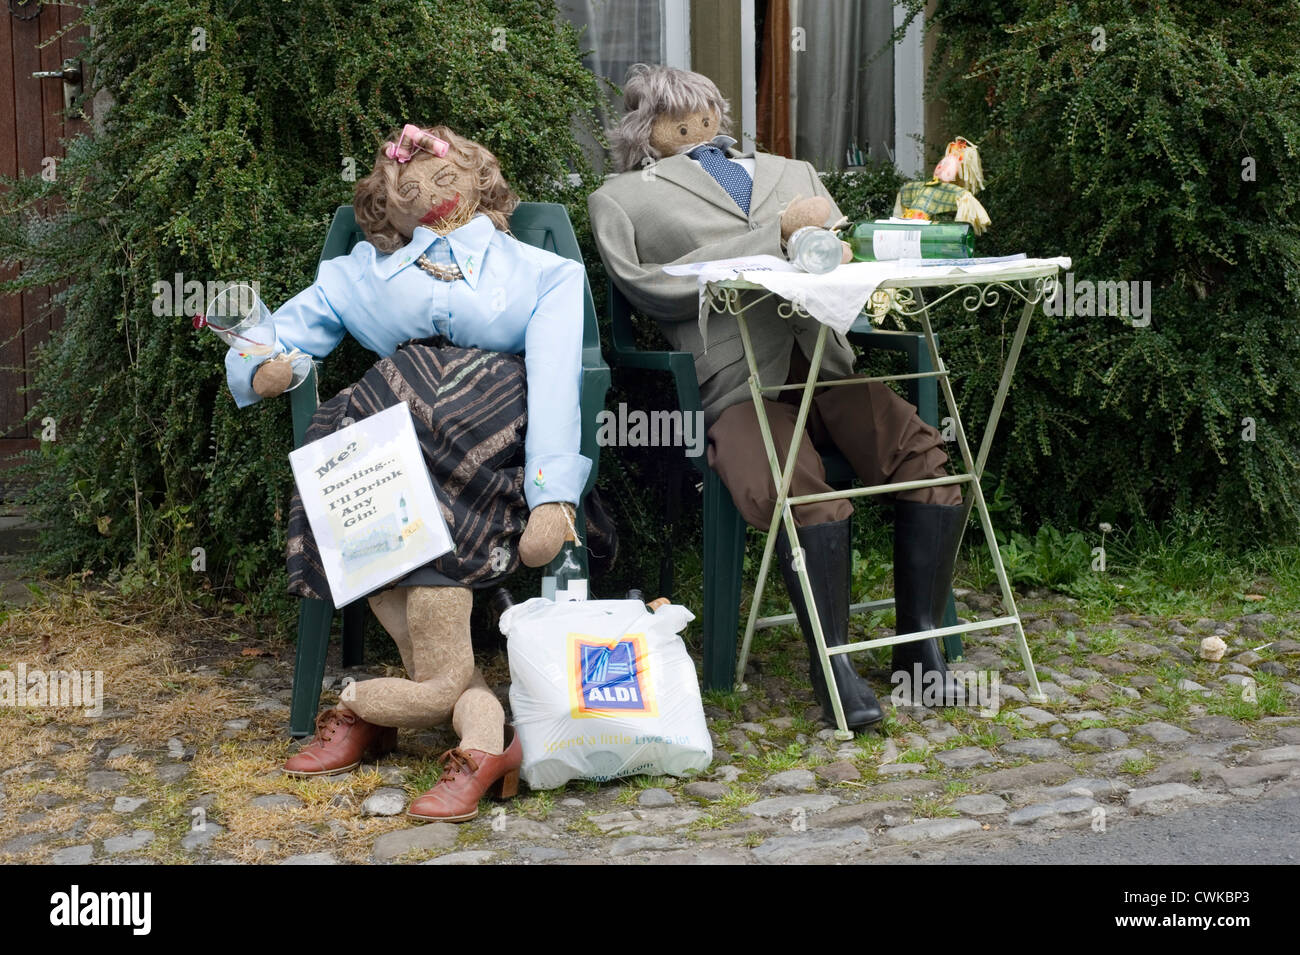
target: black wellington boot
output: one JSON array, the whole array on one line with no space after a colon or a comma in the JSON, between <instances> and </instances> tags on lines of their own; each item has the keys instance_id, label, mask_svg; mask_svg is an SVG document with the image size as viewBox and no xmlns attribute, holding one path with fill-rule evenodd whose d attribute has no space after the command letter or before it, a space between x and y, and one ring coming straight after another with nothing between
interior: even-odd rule
<instances>
[{"instance_id":1,"label":"black wellington boot","mask_svg":"<svg viewBox=\"0 0 1300 955\"><path fill-rule=\"evenodd\" d=\"M897 633L902 634L932 629L940 626L950 590L963 522L964 505L949 506L898 500L895 505L894 548L894 584ZM942 706L956 706L964 702L961 684L956 684L947 670L937 637L893 646L892 667L895 674L904 670L915 685L917 675L916 664L920 664L921 684L913 687L913 697L919 699L926 688L942 687L942 696L935 701ZM927 705L935 690L931 689L925 694Z\"/></svg>"},{"instance_id":2,"label":"black wellington boot","mask_svg":"<svg viewBox=\"0 0 1300 955\"><path fill-rule=\"evenodd\" d=\"M799 527L798 531L811 588L827 647L842 646L848 642L848 616L850 600L852 558L850 521L846 520ZM782 527L777 541L777 558L808 647L811 681L826 722L834 722L833 710L798 577L793 567L789 542ZM829 657L848 728L858 729L882 720L883 712L869 685L858 673L848 655L840 654Z\"/></svg>"}]
</instances>

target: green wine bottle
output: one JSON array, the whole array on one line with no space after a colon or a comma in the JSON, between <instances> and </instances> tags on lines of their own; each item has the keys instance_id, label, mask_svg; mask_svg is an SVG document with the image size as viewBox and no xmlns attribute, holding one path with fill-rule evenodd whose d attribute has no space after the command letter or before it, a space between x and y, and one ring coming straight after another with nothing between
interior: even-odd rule
<instances>
[{"instance_id":1,"label":"green wine bottle","mask_svg":"<svg viewBox=\"0 0 1300 955\"><path fill-rule=\"evenodd\" d=\"M909 224L892 222L862 222L854 227L849 240L856 261L875 261L914 258L969 258L974 256L974 233L969 223L943 222Z\"/></svg>"}]
</instances>

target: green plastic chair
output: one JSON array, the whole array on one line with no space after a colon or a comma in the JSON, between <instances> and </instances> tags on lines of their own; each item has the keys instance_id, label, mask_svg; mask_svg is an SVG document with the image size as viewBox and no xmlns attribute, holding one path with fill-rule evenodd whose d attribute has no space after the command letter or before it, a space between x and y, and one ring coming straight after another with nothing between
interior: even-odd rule
<instances>
[{"instance_id":1,"label":"green plastic chair","mask_svg":"<svg viewBox=\"0 0 1300 955\"><path fill-rule=\"evenodd\" d=\"M332 621L336 609L329 600L301 599L290 723L291 736L302 737L313 733L321 693ZM601 353L595 309L589 284L584 283L584 320L581 399L582 427L581 452L592 461L591 473L582 492L583 500L596 482L600 449L596 439L598 413L603 409L611 373ZM583 259L565 206L553 203L520 203L511 218L511 233L521 242L553 252L582 264ZM329 228L319 262L347 254L363 236L350 205L339 206ZM361 598L343 609L342 660L344 667L358 665L363 661L362 631L369 605ZM295 447L300 447L319 402L314 368L307 381L290 393ZM581 537L585 537L585 512L580 500L575 523ZM585 547L579 547L576 555L585 570L588 564Z\"/></svg>"},{"instance_id":2,"label":"green plastic chair","mask_svg":"<svg viewBox=\"0 0 1300 955\"><path fill-rule=\"evenodd\" d=\"M727 691L733 688L745 546L746 525L725 486L702 455L692 459L703 478L703 545L704 589L701 622L703 634L703 680L705 689ZM642 350L636 346L632 308L625 296L610 281L609 296L613 367L666 372L673 376L679 408L685 414L703 409L692 355L687 352ZM874 330L849 333L852 340L868 347L902 351L906 357L909 374L933 370L922 333ZM937 380L933 378L907 380L907 399L916 406L923 422L939 427ZM847 486L856 476L844 457L834 453L822 456L830 485ZM954 659L963 653L960 634L944 638L948 659ZM951 594L942 625L957 625L954 602Z\"/></svg>"}]
</instances>

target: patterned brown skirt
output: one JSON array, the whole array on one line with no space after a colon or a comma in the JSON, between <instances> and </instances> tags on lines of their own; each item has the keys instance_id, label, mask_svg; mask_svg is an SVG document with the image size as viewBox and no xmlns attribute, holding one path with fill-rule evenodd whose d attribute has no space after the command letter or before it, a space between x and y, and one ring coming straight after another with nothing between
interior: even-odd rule
<instances>
[{"instance_id":1,"label":"patterned brown skirt","mask_svg":"<svg viewBox=\"0 0 1300 955\"><path fill-rule=\"evenodd\" d=\"M315 440L403 401L409 406L418 440L454 544L453 550L391 584L396 585L458 585L478 588L492 584L519 568L517 542L528 514L524 491L524 441L527 421L526 370L521 356L453 346L443 337L406 341L393 355L376 363L361 379L318 407L306 434L306 441ZM287 556L289 592L302 597L331 600L330 591L301 499L295 488L290 505Z\"/></svg>"}]
</instances>

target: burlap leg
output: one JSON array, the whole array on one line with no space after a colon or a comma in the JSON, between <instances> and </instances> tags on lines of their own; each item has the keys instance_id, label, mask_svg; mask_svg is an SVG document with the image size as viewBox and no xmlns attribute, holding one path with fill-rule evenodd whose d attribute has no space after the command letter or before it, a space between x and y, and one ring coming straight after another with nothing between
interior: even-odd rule
<instances>
[{"instance_id":1,"label":"burlap leg","mask_svg":"<svg viewBox=\"0 0 1300 955\"><path fill-rule=\"evenodd\" d=\"M351 684L342 695L343 704L369 722L401 728L428 728L446 723L475 672L469 627L473 593L466 587L412 587L393 589L406 591L406 616L411 645L410 680L383 678Z\"/></svg>"},{"instance_id":2,"label":"burlap leg","mask_svg":"<svg viewBox=\"0 0 1300 955\"><path fill-rule=\"evenodd\" d=\"M832 387L813 399L828 434L865 484L870 485L941 477L947 474L948 456L941 433L920 419L914 406L882 382ZM897 493L897 498L923 503L954 506L962 501L959 485L945 485Z\"/></svg>"},{"instance_id":3,"label":"burlap leg","mask_svg":"<svg viewBox=\"0 0 1300 955\"><path fill-rule=\"evenodd\" d=\"M369 596L367 600L376 618L393 640L400 653L404 668L410 677L413 672L412 650L406 614L406 588L394 587Z\"/></svg>"},{"instance_id":4,"label":"burlap leg","mask_svg":"<svg viewBox=\"0 0 1300 955\"><path fill-rule=\"evenodd\" d=\"M743 402L723 410L709 431L708 461L729 491L736 506L748 524L765 531L769 528L776 502L776 493L755 407L752 402ZM833 490L826 482L821 456L813 446L811 437L806 436L801 442L789 495L821 493ZM798 408L786 402L763 401L780 465L784 463L792 437ZM795 522L802 527L847 519L853 513L850 501L842 499L794 507Z\"/></svg>"},{"instance_id":5,"label":"burlap leg","mask_svg":"<svg viewBox=\"0 0 1300 955\"><path fill-rule=\"evenodd\" d=\"M468 688L464 691L455 705L453 716L453 728L460 738L460 748L480 750L491 755L500 755L504 750L504 711L498 699L488 686L480 670L476 668Z\"/></svg>"}]
</instances>

